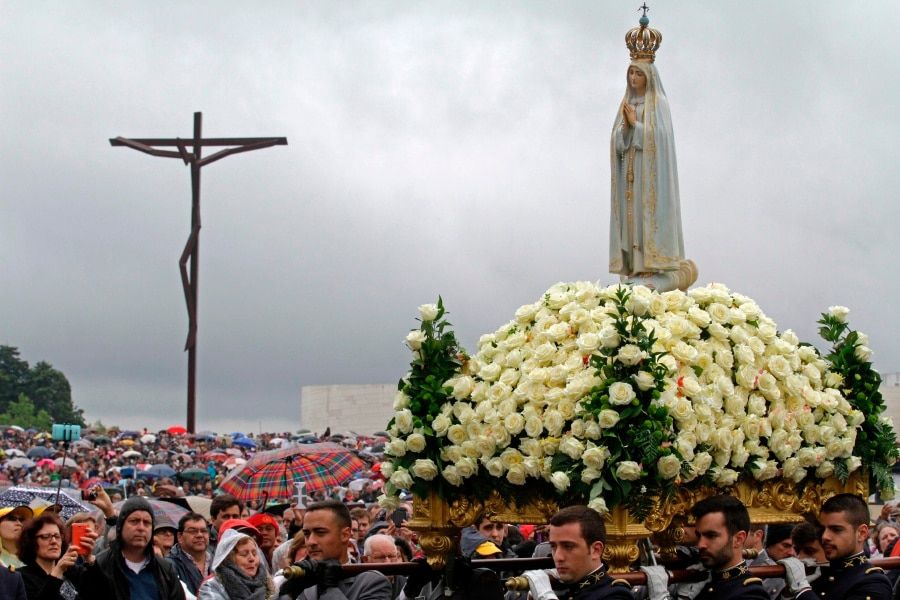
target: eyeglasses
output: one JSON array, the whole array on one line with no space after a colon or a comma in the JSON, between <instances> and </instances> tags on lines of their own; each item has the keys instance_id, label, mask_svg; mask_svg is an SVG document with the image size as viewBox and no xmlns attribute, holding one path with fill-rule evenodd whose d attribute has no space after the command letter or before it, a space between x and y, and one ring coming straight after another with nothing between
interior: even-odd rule
<instances>
[{"instance_id":1,"label":"eyeglasses","mask_svg":"<svg viewBox=\"0 0 900 600\"><path fill-rule=\"evenodd\" d=\"M29 519L18 515L8 515L3 517L0 521L5 521L18 522L23 523Z\"/></svg>"},{"instance_id":2,"label":"eyeglasses","mask_svg":"<svg viewBox=\"0 0 900 600\"><path fill-rule=\"evenodd\" d=\"M187 535L194 536L199 536L208 535L209 533L208 529L204 528L188 528L184 529L182 533Z\"/></svg>"},{"instance_id":3,"label":"eyeglasses","mask_svg":"<svg viewBox=\"0 0 900 600\"><path fill-rule=\"evenodd\" d=\"M35 536L38 540L46 542L53 541L62 541L62 536L58 533L48 533L46 534L38 534Z\"/></svg>"}]
</instances>

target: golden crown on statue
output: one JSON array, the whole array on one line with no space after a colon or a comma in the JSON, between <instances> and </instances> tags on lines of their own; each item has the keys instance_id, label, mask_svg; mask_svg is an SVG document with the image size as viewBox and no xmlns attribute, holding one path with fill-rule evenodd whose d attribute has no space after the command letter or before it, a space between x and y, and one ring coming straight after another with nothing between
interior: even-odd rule
<instances>
[{"instance_id":1,"label":"golden crown on statue","mask_svg":"<svg viewBox=\"0 0 900 600\"><path fill-rule=\"evenodd\" d=\"M638 60L650 62L654 61L656 51L659 47L662 41L662 34L657 30L649 27L649 19L645 14L639 19L639 26L631 29L626 33L625 40L632 60Z\"/></svg>"}]
</instances>

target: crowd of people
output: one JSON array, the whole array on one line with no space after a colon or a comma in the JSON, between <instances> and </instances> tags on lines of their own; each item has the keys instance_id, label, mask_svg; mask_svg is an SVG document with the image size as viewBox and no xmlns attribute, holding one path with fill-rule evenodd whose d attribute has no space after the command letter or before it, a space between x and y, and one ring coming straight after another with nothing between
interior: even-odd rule
<instances>
[{"instance_id":1,"label":"crowd of people","mask_svg":"<svg viewBox=\"0 0 900 600\"><path fill-rule=\"evenodd\" d=\"M59 504L19 504L0 507L0 600L146 599L163 600L436 600L446 598L505 600L687 599L814 600L831 598L884 600L900 598L895 573L872 566L870 558L900 555L900 507L889 503L873 523L865 499L844 493L826 500L817 519L798 524L752 524L748 510L733 496L714 496L695 504L679 556L683 565L700 573L691 583L670 580L668 567L642 566L647 583L637 587L607 571L603 559L606 537L604 518L585 506L566 506L542 526L497 523L485 514L460 533L459 555L443 570L433 570L427 563L419 535L408 527L413 507L409 500L388 511L375 502L380 480L377 467L358 474L367 480L364 486L348 486L310 497L281 498L252 506L216 488L225 468L203 457L226 446L228 436L202 440L177 431L101 437L75 451L75 466L69 470L51 467L61 446L33 433L17 431L2 441L6 464L26 444L43 445L54 452L42 466L2 466L10 484L63 483L85 486L84 502L91 508L62 519ZM123 477L123 469L141 470L144 458L183 469L206 462L209 486L187 488L180 479ZM484 568L483 559L549 557L556 568L524 571L527 591L505 591L503 581L508 574ZM207 515L189 510L174 523L160 519L151 503L155 494L199 493L211 493ZM333 438L347 448L376 458L378 438ZM783 577L760 579L752 576L752 566L781 565ZM253 440L257 448L301 441L286 436L264 435ZM384 565L388 563L410 563L400 575ZM349 571L347 565L373 562L373 569ZM247 444L240 457L246 460L255 449ZM124 456L131 448L141 456Z\"/></svg>"}]
</instances>

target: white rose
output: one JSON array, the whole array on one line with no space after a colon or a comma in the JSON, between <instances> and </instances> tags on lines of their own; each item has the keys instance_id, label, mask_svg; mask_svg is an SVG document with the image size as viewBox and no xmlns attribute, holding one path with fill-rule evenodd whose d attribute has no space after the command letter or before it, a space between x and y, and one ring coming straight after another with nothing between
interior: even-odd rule
<instances>
[{"instance_id":1,"label":"white rose","mask_svg":"<svg viewBox=\"0 0 900 600\"><path fill-rule=\"evenodd\" d=\"M872 354L872 350L868 347L863 345L855 346L854 353L855 357L861 361L870 361Z\"/></svg>"},{"instance_id":2,"label":"white rose","mask_svg":"<svg viewBox=\"0 0 900 600\"><path fill-rule=\"evenodd\" d=\"M839 305L828 307L828 312L830 316L836 319L840 322L846 322L847 317L849 313L849 308Z\"/></svg>"},{"instance_id":3,"label":"white rose","mask_svg":"<svg viewBox=\"0 0 900 600\"><path fill-rule=\"evenodd\" d=\"M441 474L445 481L454 486L459 486L463 483L463 478L459 474L457 469L455 465L451 465L444 468Z\"/></svg>"},{"instance_id":4,"label":"white rose","mask_svg":"<svg viewBox=\"0 0 900 600\"><path fill-rule=\"evenodd\" d=\"M622 346L616 356L617 360L627 366L637 365L644 357L644 354L637 345L630 344Z\"/></svg>"},{"instance_id":5,"label":"white rose","mask_svg":"<svg viewBox=\"0 0 900 600\"><path fill-rule=\"evenodd\" d=\"M592 440L597 439L602 435L601 427L598 422L592 421L587 421L585 428L584 437Z\"/></svg>"},{"instance_id":6,"label":"white rose","mask_svg":"<svg viewBox=\"0 0 900 600\"><path fill-rule=\"evenodd\" d=\"M862 463L860 458L856 456L852 456L848 458L846 463L848 471L851 472L855 471L860 468Z\"/></svg>"},{"instance_id":7,"label":"white rose","mask_svg":"<svg viewBox=\"0 0 900 600\"><path fill-rule=\"evenodd\" d=\"M678 457L672 454L670 454L660 458L657 462L657 468L659 475L665 479L672 479L676 477L680 471L681 463Z\"/></svg>"},{"instance_id":8,"label":"white rose","mask_svg":"<svg viewBox=\"0 0 900 600\"><path fill-rule=\"evenodd\" d=\"M690 397L698 396L702 390L702 389L698 381L694 377L686 376L681 379L681 390L684 395Z\"/></svg>"},{"instance_id":9,"label":"white rose","mask_svg":"<svg viewBox=\"0 0 900 600\"><path fill-rule=\"evenodd\" d=\"M611 326L604 326L599 333L600 342L604 348L613 348L619 345L620 341L620 337L616 330Z\"/></svg>"},{"instance_id":10,"label":"white rose","mask_svg":"<svg viewBox=\"0 0 900 600\"><path fill-rule=\"evenodd\" d=\"M419 459L414 462L411 470L414 476L427 481L430 481L436 477L438 473L438 468L432 460L428 459Z\"/></svg>"},{"instance_id":11,"label":"white rose","mask_svg":"<svg viewBox=\"0 0 900 600\"><path fill-rule=\"evenodd\" d=\"M601 470L606 460L609 456L609 452L605 447L599 446L593 446L585 450L581 458L586 467L598 470Z\"/></svg>"},{"instance_id":12,"label":"white rose","mask_svg":"<svg viewBox=\"0 0 900 600\"><path fill-rule=\"evenodd\" d=\"M509 467L506 474L506 479L511 483L515 485L524 485L526 481L526 472L524 464L514 464Z\"/></svg>"},{"instance_id":13,"label":"white rose","mask_svg":"<svg viewBox=\"0 0 900 600\"><path fill-rule=\"evenodd\" d=\"M526 419L525 426L525 431L527 436L531 438L535 438L540 435L543 430L544 425L540 418L536 416L531 416Z\"/></svg>"},{"instance_id":14,"label":"white rose","mask_svg":"<svg viewBox=\"0 0 900 600\"><path fill-rule=\"evenodd\" d=\"M377 497L377 501L378 505L382 508L389 511L396 509L400 506L400 500L398 496L383 494Z\"/></svg>"},{"instance_id":15,"label":"white rose","mask_svg":"<svg viewBox=\"0 0 900 600\"><path fill-rule=\"evenodd\" d=\"M473 391L475 384L474 380L468 376L461 376L452 379L447 382L453 389L452 394L455 399L461 400L469 396Z\"/></svg>"},{"instance_id":16,"label":"white rose","mask_svg":"<svg viewBox=\"0 0 900 600\"><path fill-rule=\"evenodd\" d=\"M600 344L600 338L597 333L589 332L581 335L577 338L577 345L582 354L591 354L599 348Z\"/></svg>"},{"instance_id":17,"label":"white rose","mask_svg":"<svg viewBox=\"0 0 900 600\"><path fill-rule=\"evenodd\" d=\"M398 391L395 395L394 399L393 408L396 412L397 411L408 408L409 407L410 399L403 391Z\"/></svg>"},{"instance_id":18,"label":"white rose","mask_svg":"<svg viewBox=\"0 0 900 600\"><path fill-rule=\"evenodd\" d=\"M451 424L451 421L449 417L443 414L439 414L432 422L432 428L436 435L440 437L446 435L449 428Z\"/></svg>"},{"instance_id":19,"label":"white rose","mask_svg":"<svg viewBox=\"0 0 900 600\"><path fill-rule=\"evenodd\" d=\"M603 429L610 429L616 425L620 418L619 414L616 410L605 409L600 411L600 412L597 416L599 426Z\"/></svg>"},{"instance_id":20,"label":"white rose","mask_svg":"<svg viewBox=\"0 0 900 600\"><path fill-rule=\"evenodd\" d=\"M419 350L426 339L426 335L420 330L412 330L406 337L406 343L408 347L412 350Z\"/></svg>"},{"instance_id":21,"label":"white rose","mask_svg":"<svg viewBox=\"0 0 900 600\"><path fill-rule=\"evenodd\" d=\"M504 425L510 435L516 435L520 433L525 426L526 420L521 413L516 412L509 415L504 419Z\"/></svg>"},{"instance_id":22,"label":"white rose","mask_svg":"<svg viewBox=\"0 0 900 600\"><path fill-rule=\"evenodd\" d=\"M468 457L464 457L454 465L456 468L459 475L464 479L473 476L478 470L477 464L473 458Z\"/></svg>"},{"instance_id":23,"label":"white rose","mask_svg":"<svg viewBox=\"0 0 900 600\"><path fill-rule=\"evenodd\" d=\"M646 371L640 371L632 377L633 378L638 388L643 391L646 391L655 386L655 380L652 374Z\"/></svg>"},{"instance_id":24,"label":"white rose","mask_svg":"<svg viewBox=\"0 0 900 600\"><path fill-rule=\"evenodd\" d=\"M447 435L450 442L455 445L459 445L466 441L467 437L466 430L461 424L455 424L448 428Z\"/></svg>"},{"instance_id":25,"label":"white rose","mask_svg":"<svg viewBox=\"0 0 900 600\"><path fill-rule=\"evenodd\" d=\"M701 452L696 454L691 464L692 473L694 477L702 475L708 470L712 463L712 456L707 452Z\"/></svg>"},{"instance_id":26,"label":"white rose","mask_svg":"<svg viewBox=\"0 0 900 600\"><path fill-rule=\"evenodd\" d=\"M630 384L623 382L616 382L609 386L608 392L610 403L616 405L628 405L636 396L635 392Z\"/></svg>"},{"instance_id":27,"label":"white rose","mask_svg":"<svg viewBox=\"0 0 900 600\"><path fill-rule=\"evenodd\" d=\"M478 374L483 380L492 382L496 380L500 376L502 368L499 364L491 363L482 366L479 370Z\"/></svg>"},{"instance_id":28,"label":"white rose","mask_svg":"<svg viewBox=\"0 0 900 600\"><path fill-rule=\"evenodd\" d=\"M672 355L667 354L658 359L659 364L660 364L666 368L669 374L675 373L678 369L677 362Z\"/></svg>"},{"instance_id":29,"label":"white rose","mask_svg":"<svg viewBox=\"0 0 900 600\"><path fill-rule=\"evenodd\" d=\"M799 461L796 457L792 457L784 461L783 468L784 477L794 482L798 482L805 478L807 474L806 469L802 468Z\"/></svg>"},{"instance_id":30,"label":"white rose","mask_svg":"<svg viewBox=\"0 0 900 600\"><path fill-rule=\"evenodd\" d=\"M640 465L633 461L620 461L616 467L616 477L621 480L632 481L639 479L641 476L642 470Z\"/></svg>"},{"instance_id":31,"label":"white rose","mask_svg":"<svg viewBox=\"0 0 900 600\"><path fill-rule=\"evenodd\" d=\"M697 349L683 341L679 341L671 350L671 354L680 362L687 365L693 364L698 359L698 354Z\"/></svg>"},{"instance_id":32,"label":"white rose","mask_svg":"<svg viewBox=\"0 0 900 600\"><path fill-rule=\"evenodd\" d=\"M570 479L566 473L558 471L551 473L550 481L559 492L565 491L570 485Z\"/></svg>"},{"instance_id":33,"label":"white rose","mask_svg":"<svg viewBox=\"0 0 900 600\"><path fill-rule=\"evenodd\" d=\"M399 469L391 475L390 481L396 488L406 490L412 487L413 481L407 470L403 469Z\"/></svg>"},{"instance_id":34,"label":"white rose","mask_svg":"<svg viewBox=\"0 0 900 600\"><path fill-rule=\"evenodd\" d=\"M544 426L550 436L555 437L559 436L565 423L564 419L560 412L555 410L547 410L544 415Z\"/></svg>"},{"instance_id":35,"label":"white rose","mask_svg":"<svg viewBox=\"0 0 900 600\"><path fill-rule=\"evenodd\" d=\"M489 459L485 463L485 467L489 474L493 477L500 477L504 474L505 469L501 460L497 457Z\"/></svg>"},{"instance_id":36,"label":"white rose","mask_svg":"<svg viewBox=\"0 0 900 600\"><path fill-rule=\"evenodd\" d=\"M433 321L437 317L438 311L438 307L434 304L422 304L418 308L422 321Z\"/></svg>"},{"instance_id":37,"label":"white rose","mask_svg":"<svg viewBox=\"0 0 900 600\"><path fill-rule=\"evenodd\" d=\"M778 467L776 461L770 460L763 463L761 468L751 470L756 480L763 481L774 478L778 473Z\"/></svg>"},{"instance_id":38,"label":"white rose","mask_svg":"<svg viewBox=\"0 0 900 600\"><path fill-rule=\"evenodd\" d=\"M769 372L782 380L791 374L791 367L788 361L785 357L778 355L769 358L767 365Z\"/></svg>"},{"instance_id":39,"label":"white rose","mask_svg":"<svg viewBox=\"0 0 900 600\"><path fill-rule=\"evenodd\" d=\"M411 431L413 427L413 415L409 409L403 409L395 413L394 422L400 433L407 433Z\"/></svg>"},{"instance_id":40,"label":"white rose","mask_svg":"<svg viewBox=\"0 0 900 600\"><path fill-rule=\"evenodd\" d=\"M823 479L830 477L834 474L834 465L831 461L827 460L822 462L817 468L815 472L816 476Z\"/></svg>"},{"instance_id":41,"label":"white rose","mask_svg":"<svg viewBox=\"0 0 900 600\"><path fill-rule=\"evenodd\" d=\"M518 322L525 324L531 322L539 309L539 305L533 304L525 305L516 310L515 317Z\"/></svg>"},{"instance_id":42,"label":"white rose","mask_svg":"<svg viewBox=\"0 0 900 600\"><path fill-rule=\"evenodd\" d=\"M718 473L716 477L716 484L720 486L725 487L733 485L737 480L739 473L731 469L723 468Z\"/></svg>"},{"instance_id":43,"label":"white rose","mask_svg":"<svg viewBox=\"0 0 900 600\"><path fill-rule=\"evenodd\" d=\"M588 502L588 507L596 511L602 516L607 514L609 510L605 501L602 497L598 496Z\"/></svg>"},{"instance_id":44,"label":"white rose","mask_svg":"<svg viewBox=\"0 0 900 600\"><path fill-rule=\"evenodd\" d=\"M384 461L380 463L381 465L381 472L380 470L382 476L389 480L394 471L394 466L392 462L388 461Z\"/></svg>"},{"instance_id":45,"label":"white rose","mask_svg":"<svg viewBox=\"0 0 900 600\"><path fill-rule=\"evenodd\" d=\"M576 438L567 435L563 437L558 448L559 452L565 454L571 458L576 459L580 458L584 450L584 444Z\"/></svg>"},{"instance_id":46,"label":"white rose","mask_svg":"<svg viewBox=\"0 0 900 600\"><path fill-rule=\"evenodd\" d=\"M409 435L406 441L408 451L415 453L421 452L425 449L426 443L426 439L422 434L418 433L414 433Z\"/></svg>"}]
</instances>

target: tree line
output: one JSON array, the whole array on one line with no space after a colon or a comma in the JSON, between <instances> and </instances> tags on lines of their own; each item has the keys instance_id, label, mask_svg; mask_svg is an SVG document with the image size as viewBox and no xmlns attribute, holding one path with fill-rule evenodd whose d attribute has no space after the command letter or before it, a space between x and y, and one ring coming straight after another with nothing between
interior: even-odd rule
<instances>
[{"instance_id":1,"label":"tree line","mask_svg":"<svg viewBox=\"0 0 900 600\"><path fill-rule=\"evenodd\" d=\"M0 345L0 425L14 425L48 431L52 423L71 423L84 425L83 411L73 404L70 385L65 375L46 361L40 361L32 366L21 358L17 347Z\"/></svg>"}]
</instances>

